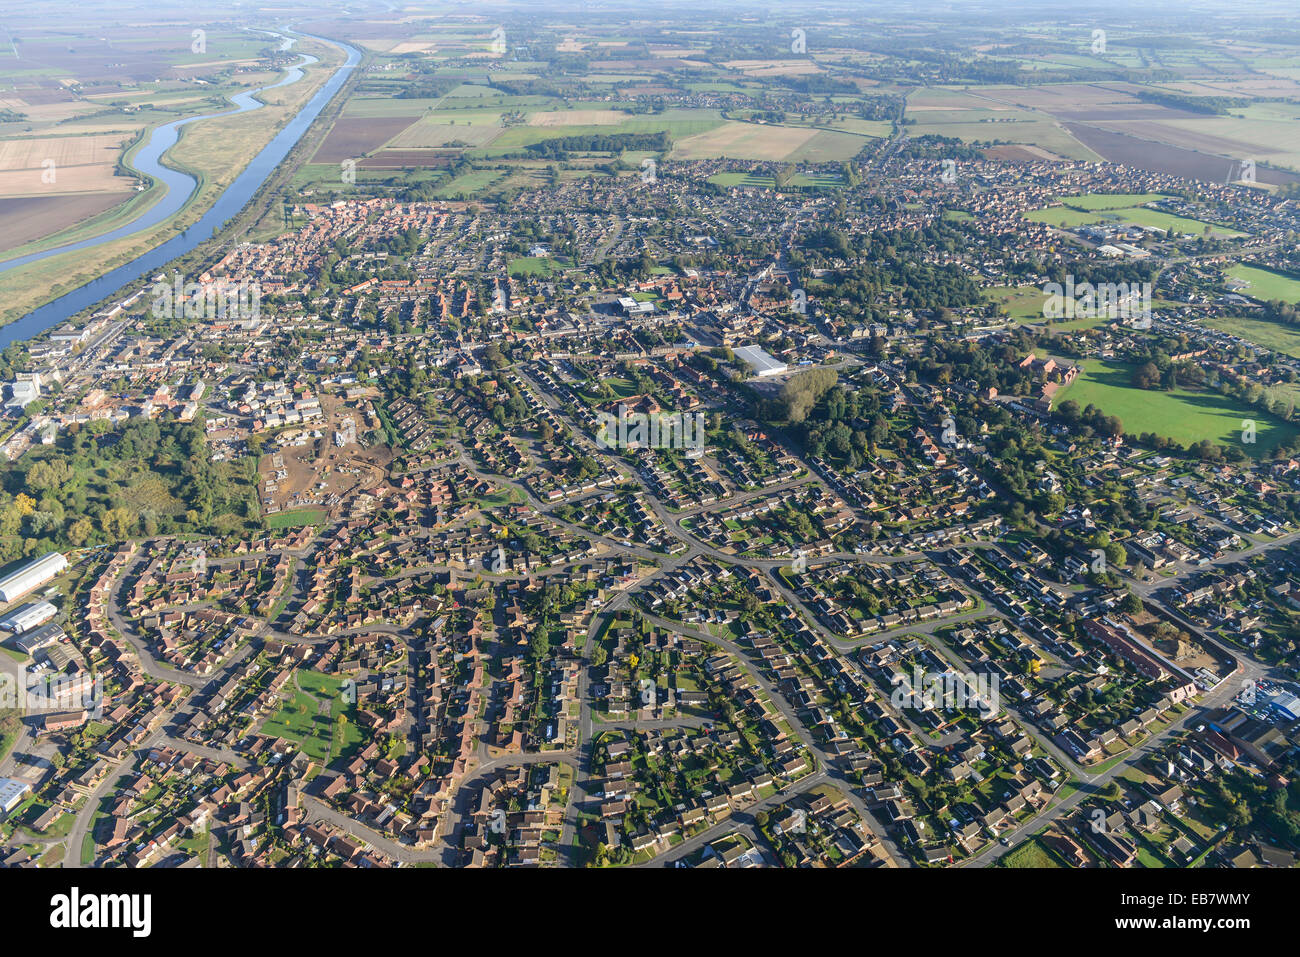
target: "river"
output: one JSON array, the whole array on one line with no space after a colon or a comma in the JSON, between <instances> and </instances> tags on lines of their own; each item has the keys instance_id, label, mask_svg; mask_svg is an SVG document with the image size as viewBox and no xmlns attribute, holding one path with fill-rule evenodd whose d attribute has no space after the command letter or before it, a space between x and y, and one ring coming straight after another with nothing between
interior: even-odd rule
<instances>
[{"instance_id":1,"label":"river","mask_svg":"<svg viewBox=\"0 0 1300 957\"><path fill-rule=\"evenodd\" d=\"M149 251L0 328L0 347L30 339L108 298L133 281L162 269L170 261L192 250L218 231L246 205L341 87L360 60L360 52L347 44L307 34L298 34L334 46L345 53L346 60L306 104L251 161L196 223ZM180 136L180 127L206 119L237 114L261 108L257 94L299 81L303 75L303 68L318 59L307 54L276 83L257 90L240 92L230 98L234 108L178 120L155 129L148 143L138 151L131 165L167 186L163 198L131 222L99 236L0 263L0 273L38 260L96 246L146 230L170 218L187 203L199 184L194 176L162 165L162 157ZM283 36L285 50L293 39Z\"/></svg>"}]
</instances>

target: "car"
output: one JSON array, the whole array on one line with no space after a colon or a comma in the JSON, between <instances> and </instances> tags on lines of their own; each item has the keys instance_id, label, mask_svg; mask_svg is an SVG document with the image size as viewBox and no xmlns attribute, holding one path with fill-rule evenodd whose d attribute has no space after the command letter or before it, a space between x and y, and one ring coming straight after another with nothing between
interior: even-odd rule
<instances>
[{"instance_id":1,"label":"car","mask_svg":"<svg viewBox=\"0 0 1300 957\"><path fill-rule=\"evenodd\" d=\"M1005 836L999 839L999 843L1004 846L1008 846L1009 847L1011 843L1009 838Z\"/></svg>"}]
</instances>

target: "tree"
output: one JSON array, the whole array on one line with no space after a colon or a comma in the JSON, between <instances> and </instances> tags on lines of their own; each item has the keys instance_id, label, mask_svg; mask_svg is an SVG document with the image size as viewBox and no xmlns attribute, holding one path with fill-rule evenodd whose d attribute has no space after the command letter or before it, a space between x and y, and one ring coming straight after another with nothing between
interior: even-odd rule
<instances>
[{"instance_id":1,"label":"tree","mask_svg":"<svg viewBox=\"0 0 1300 957\"><path fill-rule=\"evenodd\" d=\"M86 543L94 533L94 523L87 517L83 516L72 523L67 530L67 538L73 545L80 546Z\"/></svg>"},{"instance_id":2,"label":"tree","mask_svg":"<svg viewBox=\"0 0 1300 957\"><path fill-rule=\"evenodd\" d=\"M1159 370L1153 362L1148 361L1133 372L1132 383L1135 388L1148 390L1161 386L1161 375Z\"/></svg>"}]
</instances>

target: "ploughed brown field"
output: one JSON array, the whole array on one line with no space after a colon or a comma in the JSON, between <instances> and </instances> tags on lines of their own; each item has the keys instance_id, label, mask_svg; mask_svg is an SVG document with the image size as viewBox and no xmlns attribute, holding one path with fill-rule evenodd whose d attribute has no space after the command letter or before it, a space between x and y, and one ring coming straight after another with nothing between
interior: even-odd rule
<instances>
[{"instance_id":1,"label":"ploughed brown field","mask_svg":"<svg viewBox=\"0 0 1300 957\"><path fill-rule=\"evenodd\" d=\"M360 160L357 167L375 169L389 169L413 167L432 168L447 167L460 151L451 151L420 149L390 149L379 151L376 155Z\"/></svg>"},{"instance_id":2,"label":"ploughed brown field","mask_svg":"<svg viewBox=\"0 0 1300 957\"><path fill-rule=\"evenodd\" d=\"M128 198L121 193L103 193L38 196L19 198L0 198L0 254L64 229L112 208Z\"/></svg>"},{"instance_id":3,"label":"ploughed brown field","mask_svg":"<svg viewBox=\"0 0 1300 957\"><path fill-rule=\"evenodd\" d=\"M335 163L350 159L358 160L365 154L378 148L413 122L411 117L342 117L336 121L329 134L318 149L312 161L316 163Z\"/></svg>"},{"instance_id":4,"label":"ploughed brown field","mask_svg":"<svg viewBox=\"0 0 1300 957\"><path fill-rule=\"evenodd\" d=\"M1120 163L1149 171L1219 183L1225 182L1236 163L1225 157L1167 145L1078 123L1064 123L1065 127L1075 138L1110 162ZM1300 182L1300 175L1259 165L1256 170L1256 181L1263 184L1278 185Z\"/></svg>"},{"instance_id":5,"label":"ploughed brown field","mask_svg":"<svg viewBox=\"0 0 1300 957\"><path fill-rule=\"evenodd\" d=\"M1000 145L987 148L982 151L988 158L1012 162L1023 162L1028 163L1060 160L1061 158L1050 151L1037 146L1023 145Z\"/></svg>"}]
</instances>

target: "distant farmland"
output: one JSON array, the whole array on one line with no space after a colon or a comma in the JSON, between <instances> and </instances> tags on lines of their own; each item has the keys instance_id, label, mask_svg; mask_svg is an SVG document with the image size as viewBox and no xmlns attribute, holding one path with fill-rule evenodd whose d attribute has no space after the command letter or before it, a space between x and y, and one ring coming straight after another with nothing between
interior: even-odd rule
<instances>
[{"instance_id":1,"label":"distant farmland","mask_svg":"<svg viewBox=\"0 0 1300 957\"><path fill-rule=\"evenodd\" d=\"M358 159L366 153L381 147L390 139L411 125L412 121L409 117L398 116L352 117L345 116L336 121L330 132L313 157L313 161L319 163L336 163L349 159Z\"/></svg>"},{"instance_id":2,"label":"distant farmland","mask_svg":"<svg viewBox=\"0 0 1300 957\"><path fill-rule=\"evenodd\" d=\"M865 137L839 131L747 123L732 121L709 131L677 140L671 156L678 159L728 158L761 161L789 161L822 162L847 160L858 153L870 140Z\"/></svg>"},{"instance_id":3,"label":"distant farmland","mask_svg":"<svg viewBox=\"0 0 1300 957\"><path fill-rule=\"evenodd\" d=\"M1154 172L1219 183L1227 181L1236 165L1236 160L1119 133L1080 123L1066 123L1065 126L1074 137L1110 162L1121 163ZM1257 182L1273 185L1281 185L1300 181L1300 175L1259 166L1256 172Z\"/></svg>"}]
</instances>

